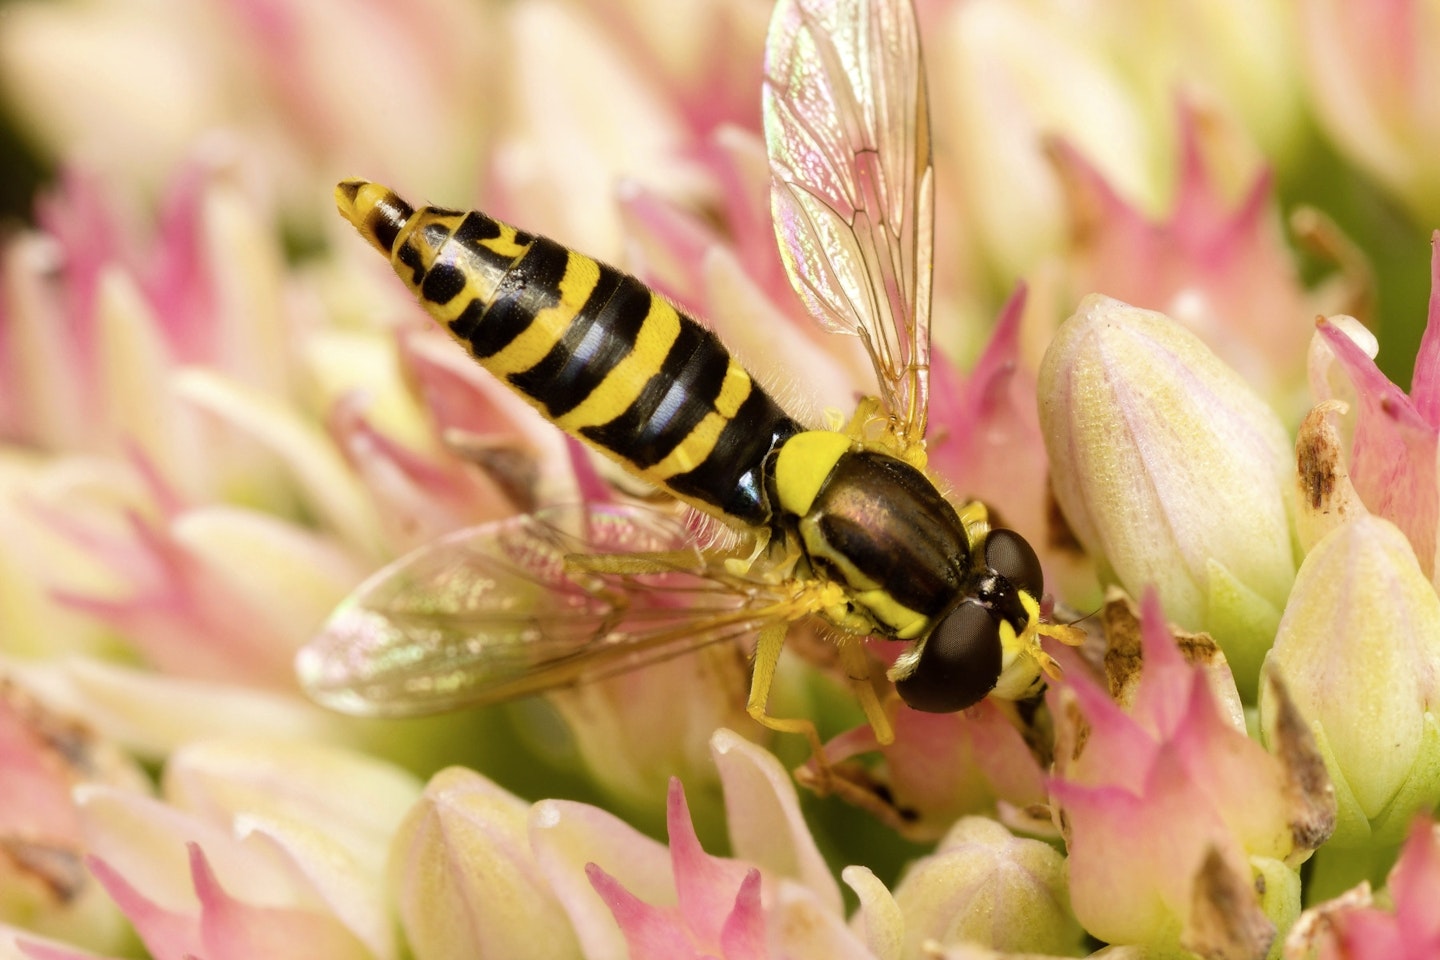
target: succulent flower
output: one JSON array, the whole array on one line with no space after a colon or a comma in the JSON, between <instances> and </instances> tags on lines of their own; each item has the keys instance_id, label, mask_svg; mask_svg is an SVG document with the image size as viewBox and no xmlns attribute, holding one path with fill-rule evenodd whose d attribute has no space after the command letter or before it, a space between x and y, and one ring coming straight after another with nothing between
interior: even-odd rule
<instances>
[{"instance_id":1,"label":"succulent flower","mask_svg":"<svg viewBox=\"0 0 1440 960\"><path fill-rule=\"evenodd\" d=\"M1340 814L1333 843L1343 846L1399 841L1416 813L1431 809L1440 797L1440 730L1435 719L1440 686L1440 597L1421 571L1408 542L1396 527L1380 517L1362 515L1330 532L1312 547L1302 564L1267 664L1283 676L1296 706L1312 730L1336 787ZM1279 708L1263 690L1260 700L1262 723Z\"/></svg>"},{"instance_id":2,"label":"succulent flower","mask_svg":"<svg viewBox=\"0 0 1440 960\"><path fill-rule=\"evenodd\" d=\"M1112 649L1131 648L1132 654L1107 661L1108 684L1130 705L1123 709L1090 679L1073 670L1049 697L1061 726L1051 793L1066 840L1069 890L1076 916L1088 932L1106 942L1144 945L1163 950L1178 945L1195 952L1234 951L1236 955L1262 956L1299 912L1300 881L1296 869L1327 836L1334 817L1332 799L1322 779L1313 779L1320 760L1301 723L1278 726L1273 754L1248 737L1241 721L1214 692L1215 673L1186 663L1166 627L1155 592L1145 599L1138 642L1112 635ZM1283 688L1276 688L1276 703L1285 703Z\"/></svg>"},{"instance_id":3,"label":"succulent flower","mask_svg":"<svg viewBox=\"0 0 1440 960\"><path fill-rule=\"evenodd\" d=\"M1290 532L1291 446L1276 414L1191 333L1163 315L1096 295L1086 298L1051 343L1040 371L1041 423L1051 464L1055 496L1074 535L1120 584L1136 594L1152 583L1171 616L1184 627L1211 632L1225 650L1243 697L1253 700L1261 659L1270 644L1296 570Z\"/></svg>"},{"instance_id":4,"label":"succulent flower","mask_svg":"<svg viewBox=\"0 0 1440 960\"><path fill-rule=\"evenodd\" d=\"M1440 928L1432 907L1440 893L1440 834L1430 817L1418 817L1412 825L1400 855L1390 872L1382 898L1388 905L1376 901L1366 883L1303 914L1287 938L1284 951L1287 958L1319 957L1325 960L1380 960L1384 958L1424 958L1440 952Z\"/></svg>"},{"instance_id":5,"label":"succulent flower","mask_svg":"<svg viewBox=\"0 0 1440 960\"><path fill-rule=\"evenodd\" d=\"M1355 408L1350 455L1336 465L1345 475L1347 485L1369 511L1389 520L1404 532L1425 575L1437 582L1437 529L1440 525L1440 479L1435 466L1440 424L1440 247L1432 236L1431 293L1424 334L1416 360L1409 394L1390 381L1373 363L1378 343L1349 318L1326 319L1317 324L1317 342L1311 353L1311 381L1319 402L1353 398ZM1349 385L1345 394L1326 375L1332 365L1344 373ZM1311 512L1329 504L1318 500L1310 505ZM1324 474L1311 468L1312 479Z\"/></svg>"},{"instance_id":6,"label":"succulent flower","mask_svg":"<svg viewBox=\"0 0 1440 960\"><path fill-rule=\"evenodd\" d=\"M982 944L1000 951L1067 954L1076 948L1082 932L1069 907L1064 857L1044 841L1014 837L1002 825L984 817L968 817L957 820L933 853L912 863L894 890L894 903L905 920L905 940L901 956L917 956L940 945Z\"/></svg>"},{"instance_id":7,"label":"succulent flower","mask_svg":"<svg viewBox=\"0 0 1440 960\"><path fill-rule=\"evenodd\" d=\"M1324 124L1335 145L1371 176L1380 181L1429 226L1440 213L1440 185L1429 159L1439 145L1440 111L1425 91L1433 85L1433 65L1438 51L1436 11L1426 3L1407 1L1388 4L1372 16L1364 16L1354 6L1334 0L1305 0L1296 6L1307 80L1317 119Z\"/></svg>"}]
</instances>

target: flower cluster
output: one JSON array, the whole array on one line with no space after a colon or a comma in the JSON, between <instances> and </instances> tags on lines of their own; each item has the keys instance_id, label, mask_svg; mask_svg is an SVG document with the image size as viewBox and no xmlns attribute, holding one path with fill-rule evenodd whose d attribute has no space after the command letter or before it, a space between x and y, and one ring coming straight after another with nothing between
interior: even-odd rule
<instances>
[{"instance_id":1,"label":"flower cluster","mask_svg":"<svg viewBox=\"0 0 1440 960\"><path fill-rule=\"evenodd\" d=\"M775 253L758 87L771 0L515 0L144 3L140 0L16 0L0 19L0 97L30 149L57 173L0 243L0 960L482 957L969 958L1010 956L1420 958L1438 951L1440 759L1440 233L1435 84L1440 18L1421 0L1362 7L1328 0L1122 0L1101 10L1052 0L914 0L929 72L936 197L929 468L944 491L977 498L1039 550L1049 618L1087 632L1041 697L928 715L877 689L896 738L883 744L862 717L823 631L793 628L772 687L772 714L813 719L826 738L823 771L799 737L774 736L747 717L748 651L726 642L551 695L418 721L339 717L301 695L294 654L366 575L445 534L565 503L645 500L651 492L565 436L453 346L329 209L334 181L363 173L411 195L486 211L623 265L706 321L797 418L818 423L874 388L865 351L807 318Z\"/></svg>"}]
</instances>

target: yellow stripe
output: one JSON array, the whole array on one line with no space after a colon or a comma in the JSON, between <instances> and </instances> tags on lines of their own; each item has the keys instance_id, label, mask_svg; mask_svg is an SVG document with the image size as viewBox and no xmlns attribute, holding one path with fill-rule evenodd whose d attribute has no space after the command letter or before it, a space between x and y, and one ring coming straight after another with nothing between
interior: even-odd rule
<instances>
[{"instance_id":1,"label":"yellow stripe","mask_svg":"<svg viewBox=\"0 0 1440 960\"><path fill-rule=\"evenodd\" d=\"M722 388L716 402L717 412L709 413L664 459L642 472L646 479L659 483L671 477L690 471L708 458L721 434L752 389L752 383L748 375L738 363L731 358Z\"/></svg>"},{"instance_id":2,"label":"yellow stripe","mask_svg":"<svg viewBox=\"0 0 1440 960\"><path fill-rule=\"evenodd\" d=\"M563 335L579 311L585 306L599 279L600 269L595 260L573 251L568 251L566 271L558 286L560 300L556 305L537 312L530 325L500 352L484 361L485 367L500 376L527 371L539 362Z\"/></svg>"},{"instance_id":3,"label":"yellow stripe","mask_svg":"<svg viewBox=\"0 0 1440 960\"><path fill-rule=\"evenodd\" d=\"M650 309L638 332L634 347L591 392L582 402L555 421L561 428L574 433L585 427L602 425L616 418L632 405L651 378L660 370L681 329L680 319L674 307L660 297L652 295ZM624 451L616 451L617 455L624 456Z\"/></svg>"},{"instance_id":4,"label":"yellow stripe","mask_svg":"<svg viewBox=\"0 0 1440 960\"><path fill-rule=\"evenodd\" d=\"M715 409L728 420L734 417L751 392L752 384L747 371L732 358L729 363L724 383L715 402Z\"/></svg>"},{"instance_id":5,"label":"yellow stripe","mask_svg":"<svg viewBox=\"0 0 1440 960\"><path fill-rule=\"evenodd\" d=\"M529 248L529 244L521 244L516 241L517 228L500 221L491 219L500 228L500 235L495 238L480 241L479 245L503 257L513 258L519 256Z\"/></svg>"}]
</instances>

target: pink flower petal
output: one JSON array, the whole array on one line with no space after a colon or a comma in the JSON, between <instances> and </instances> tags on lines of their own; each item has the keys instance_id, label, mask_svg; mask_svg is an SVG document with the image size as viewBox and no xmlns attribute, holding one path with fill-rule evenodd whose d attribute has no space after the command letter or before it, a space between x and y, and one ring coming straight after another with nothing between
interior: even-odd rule
<instances>
[{"instance_id":1,"label":"pink flower petal","mask_svg":"<svg viewBox=\"0 0 1440 960\"><path fill-rule=\"evenodd\" d=\"M1416 356L1410 394L1417 411L1424 422L1440 428L1440 230L1432 234L1431 289L1428 302L1427 323Z\"/></svg>"},{"instance_id":2,"label":"pink flower petal","mask_svg":"<svg viewBox=\"0 0 1440 960\"><path fill-rule=\"evenodd\" d=\"M1426 419L1403 391L1384 376L1371 359L1337 327L1323 320L1316 327L1355 386L1358 406L1350 464L1350 479L1367 508L1398 526L1410 541L1425 575L1434 579L1438 524L1440 520L1440 477L1437 473L1437 424Z\"/></svg>"},{"instance_id":3,"label":"pink flower petal","mask_svg":"<svg viewBox=\"0 0 1440 960\"><path fill-rule=\"evenodd\" d=\"M310 911L260 906L236 899L221 886L201 848L195 844L189 844L192 879L200 904L199 931L203 948L194 952L208 960L251 960L262 957L278 960L306 960L316 957L338 960L371 960L372 954L333 917Z\"/></svg>"},{"instance_id":4,"label":"pink flower petal","mask_svg":"<svg viewBox=\"0 0 1440 960\"><path fill-rule=\"evenodd\" d=\"M610 867L618 884L649 904L675 905L676 893L670 867L672 861L665 846L645 836L614 815L589 805L567 801L547 800L536 804L530 812L529 831L535 858L547 882L568 915L585 956L620 956L624 948L623 939L617 931L608 904L602 901L586 878L585 864L594 863Z\"/></svg>"},{"instance_id":5,"label":"pink flower petal","mask_svg":"<svg viewBox=\"0 0 1440 960\"><path fill-rule=\"evenodd\" d=\"M1440 913L1435 908L1440 902L1440 836L1433 820L1423 815L1413 825L1388 880L1387 887L1395 905L1396 918L1412 950L1411 956L1420 956L1419 949L1423 947L1432 955L1440 952Z\"/></svg>"},{"instance_id":6,"label":"pink flower petal","mask_svg":"<svg viewBox=\"0 0 1440 960\"><path fill-rule=\"evenodd\" d=\"M1143 665L1141 681L1131 715L1144 724L1158 740L1167 738L1181 726L1189 706L1192 681L1199 674L1185 663L1171 635L1156 591L1152 588L1146 590L1142 599L1141 620Z\"/></svg>"},{"instance_id":7,"label":"pink flower petal","mask_svg":"<svg viewBox=\"0 0 1440 960\"><path fill-rule=\"evenodd\" d=\"M378 429L364 413L365 398L356 392L343 397L331 410L328 427L349 463L369 489L395 550L402 552L454 530L513 513L516 506L499 486L483 474L452 457L437 461L418 454Z\"/></svg>"},{"instance_id":8,"label":"pink flower petal","mask_svg":"<svg viewBox=\"0 0 1440 960\"><path fill-rule=\"evenodd\" d=\"M702 944L720 943L721 932L735 907L736 894L748 872L746 866L739 862L711 856L705 853L694 831L683 789L678 778L671 778L667 799L667 821L673 870L681 915L693 936Z\"/></svg>"},{"instance_id":9,"label":"pink flower petal","mask_svg":"<svg viewBox=\"0 0 1440 960\"><path fill-rule=\"evenodd\" d=\"M1138 720L1125 713L1092 679L1079 671L1062 678L1059 687L1074 697L1090 731L1080 758L1061 766L1057 757L1057 772L1069 780L1088 785L1106 784L1137 793L1142 791L1162 748L1154 733L1145 729Z\"/></svg>"},{"instance_id":10,"label":"pink flower petal","mask_svg":"<svg viewBox=\"0 0 1440 960\"><path fill-rule=\"evenodd\" d=\"M166 909L143 895L123 876L104 859L93 857L89 861L90 870L129 919L150 954L159 960L167 960L189 954L204 954L204 945L195 918L185 913Z\"/></svg>"},{"instance_id":11,"label":"pink flower petal","mask_svg":"<svg viewBox=\"0 0 1440 960\"><path fill-rule=\"evenodd\" d=\"M632 960L699 960L700 954L696 951L674 911L653 907L633 895L620 883L594 863L586 865L585 872L596 893L603 899L623 933Z\"/></svg>"},{"instance_id":12,"label":"pink flower petal","mask_svg":"<svg viewBox=\"0 0 1440 960\"><path fill-rule=\"evenodd\" d=\"M930 467L957 491L992 505L1005 525L1042 543L1048 497L1048 465L1035 400L1035 372L1019 365L1019 335L1027 293L1021 284L1002 307L990 340L970 376L961 378L944 356L932 356Z\"/></svg>"},{"instance_id":13,"label":"pink flower petal","mask_svg":"<svg viewBox=\"0 0 1440 960\"><path fill-rule=\"evenodd\" d=\"M721 952L725 960L765 960L769 955L766 939L765 922L761 901L761 875L759 870L751 868L746 874L736 895L732 912L726 919L720 938Z\"/></svg>"},{"instance_id":14,"label":"pink flower petal","mask_svg":"<svg viewBox=\"0 0 1440 960\"><path fill-rule=\"evenodd\" d=\"M1081 292L1094 290L1141 307L1162 311L1188 326L1263 393L1282 387L1297 374L1314 309L1308 303L1279 226L1270 171L1257 172L1243 196L1233 205L1223 196L1214 171L1208 166L1202 141L1206 118L1196 106L1182 100L1179 105L1179 168L1172 212L1157 222L1121 197L1079 150L1064 141L1053 145L1052 156L1068 189L1074 243L1074 289Z\"/></svg>"}]
</instances>

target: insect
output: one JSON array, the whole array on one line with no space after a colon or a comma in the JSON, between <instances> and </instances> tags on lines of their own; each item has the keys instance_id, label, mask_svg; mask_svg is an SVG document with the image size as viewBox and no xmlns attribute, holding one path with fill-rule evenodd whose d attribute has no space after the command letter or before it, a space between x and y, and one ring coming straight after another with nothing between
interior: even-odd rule
<instances>
[{"instance_id":1,"label":"insect","mask_svg":"<svg viewBox=\"0 0 1440 960\"><path fill-rule=\"evenodd\" d=\"M736 530L743 546L726 553L703 547L673 515L640 506L587 506L552 510L454 533L399 560L356 590L298 657L299 675L312 697L343 710L370 715L414 714L512 698L611 675L713 642L756 636L749 714L772 729L805 734L820 757L820 741L809 719L770 717L765 707L781 646L792 623L814 617L826 623L850 677L869 676L866 637L881 636L907 645L887 674L904 702L923 711L958 711L990 695L1014 700L1033 692L1053 665L1039 638L1069 635L1041 619L1042 573L1036 554L1019 534L991 527L983 504L952 505L925 473L933 200L926 87L914 15L908 0L779 0L770 26L763 97L776 235L792 285L817 321L834 332L859 336L873 362L879 390L839 429L807 429L761 389L716 336L632 276L480 213L411 206L385 187L362 180L345 181L335 191L340 212L383 254L435 319L482 364L559 426L670 495ZM872 683L856 682L857 697L881 744L894 739L890 720Z\"/></svg>"}]
</instances>

